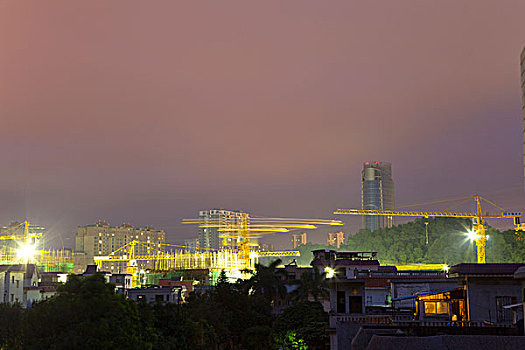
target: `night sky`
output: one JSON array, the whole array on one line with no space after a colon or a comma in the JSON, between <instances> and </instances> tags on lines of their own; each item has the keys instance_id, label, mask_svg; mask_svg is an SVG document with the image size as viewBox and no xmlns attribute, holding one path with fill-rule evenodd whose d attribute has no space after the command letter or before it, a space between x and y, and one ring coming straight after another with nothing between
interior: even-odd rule
<instances>
[{"instance_id":1,"label":"night sky","mask_svg":"<svg viewBox=\"0 0 525 350\"><path fill-rule=\"evenodd\" d=\"M49 228L59 244L71 245L76 227L104 219L115 225L125 222L138 226L151 225L165 229L169 241L176 243L192 237L197 229L181 226L180 219L196 217L198 210L218 207L243 210L262 216L329 218L336 207L360 207L360 174L363 161L376 160L392 162L397 204L402 205L478 193L509 209L525 209L523 190L523 150L519 72L519 54L525 44L525 1L269 1L256 2L236 1L8 1L0 0L0 225L26 218ZM346 232L356 232L361 218L347 219ZM288 235L272 238L287 248ZM312 241L324 241L324 233L311 233Z\"/></svg>"}]
</instances>

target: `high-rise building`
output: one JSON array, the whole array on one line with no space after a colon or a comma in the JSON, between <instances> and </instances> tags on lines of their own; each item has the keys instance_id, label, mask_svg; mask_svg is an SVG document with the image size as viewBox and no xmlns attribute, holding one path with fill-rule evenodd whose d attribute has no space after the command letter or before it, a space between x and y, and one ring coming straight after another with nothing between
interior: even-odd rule
<instances>
[{"instance_id":1,"label":"high-rise building","mask_svg":"<svg viewBox=\"0 0 525 350\"><path fill-rule=\"evenodd\" d=\"M211 226L219 226L222 230L226 229L228 231L219 231L219 227L203 227L199 228L199 245L200 249L218 249L222 248L229 249L236 249L238 243L236 238L231 238L232 234L239 236L241 232L243 219L246 213L221 209L210 209L212 210L199 211L199 218L201 223L210 223ZM221 238L221 236L231 236L227 238Z\"/></svg>"},{"instance_id":2,"label":"high-rise building","mask_svg":"<svg viewBox=\"0 0 525 350\"><path fill-rule=\"evenodd\" d=\"M194 252L198 251L199 247L200 247L198 238L193 238L195 239L185 240L184 243L185 249L193 253Z\"/></svg>"},{"instance_id":3,"label":"high-rise building","mask_svg":"<svg viewBox=\"0 0 525 350\"><path fill-rule=\"evenodd\" d=\"M292 239L293 249L297 248L299 245L306 244L307 242L307 234L306 232L302 232L304 233L292 234Z\"/></svg>"},{"instance_id":4,"label":"high-rise building","mask_svg":"<svg viewBox=\"0 0 525 350\"><path fill-rule=\"evenodd\" d=\"M362 209L369 210L388 210L394 208L394 185L392 175L391 164L384 162L375 161L364 163L362 174ZM392 227L393 221L391 216L373 216L363 215L363 228L372 231L382 228L388 227Z\"/></svg>"},{"instance_id":5,"label":"high-rise building","mask_svg":"<svg viewBox=\"0 0 525 350\"><path fill-rule=\"evenodd\" d=\"M329 233L328 232L327 243L329 246L333 246L338 248L342 245L340 244L344 244L344 233L340 231L341 232Z\"/></svg>"},{"instance_id":6,"label":"high-rise building","mask_svg":"<svg viewBox=\"0 0 525 350\"><path fill-rule=\"evenodd\" d=\"M93 225L82 226L78 227L75 239L75 253L79 260L83 260L74 268L83 268L79 265L94 264L93 256L106 256L134 240L144 243L135 245L135 255L149 255L157 254L164 251L163 245L165 242L165 234L163 230L157 230L152 227L136 228L128 224L123 224L119 226L110 226L107 222L101 221ZM103 267L111 272L125 272L126 262L105 262ZM153 268L154 261L137 261L138 268ZM116 255L127 255L127 249L122 249Z\"/></svg>"},{"instance_id":7,"label":"high-rise building","mask_svg":"<svg viewBox=\"0 0 525 350\"><path fill-rule=\"evenodd\" d=\"M523 117L523 179L525 182L525 46L521 52L520 58L521 76L521 114Z\"/></svg>"}]
</instances>

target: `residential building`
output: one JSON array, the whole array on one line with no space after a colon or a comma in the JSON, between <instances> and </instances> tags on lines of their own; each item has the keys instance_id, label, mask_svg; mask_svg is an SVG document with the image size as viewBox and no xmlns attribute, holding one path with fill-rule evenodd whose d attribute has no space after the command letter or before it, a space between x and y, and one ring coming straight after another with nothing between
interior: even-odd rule
<instances>
[{"instance_id":1,"label":"residential building","mask_svg":"<svg viewBox=\"0 0 525 350\"><path fill-rule=\"evenodd\" d=\"M327 243L329 246L333 246L338 248L342 245L340 244L344 244L345 236L344 238L344 233L340 231L341 232L329 233L328 232Z\"/></svg>"},{"instance_id":2,"label":"residential building","mask_svg":"<svg viewBox=\"0 0 525 350\"><path fill-rule=\"evenodd\" d=\"M414 336L433 336L445 334L505 336L522 334L523 330L516 324L522 322L525 279L525 264L461 264L453 266L448 270L398 270L393 266L380 266L376 258L376 252L336 252L332 250L315 250L312 266L326 272L330 289L330 308L329 317L331 349L365 348L371 337L362 335L370 332L380 334L391 332L400 332ZM365 342L357 347L358 342Z\"/></svg>"},{"instance_id":3,"label":"residential building","mask_svg":"<svg viewBox=\"0 0 525 350\"><path fill-rule=\"evenodd\" d=\"M392 177L392 171L390 163L375 161L372 162L366 161L363 166L361 186L362 184L362 209L367 210L388 210L394 208L394 183ZM389 216L364 215L362 228L372 231L387 227L392 227L393 223L393 218Z\"/></svg>"},{"instance_id":4,"label":"residential building","mask_svg":"<svg viewBox=\"0 0 525 350\"><path fill-rule=\"evenodd\" d=\"M236 249L238 244L237 238L231 238L232 235L240 236L244 220L249 220L249 215L243 212L220 209L212 209L208 210L199 211L199 221L204 224L208 224L209 226L199 228L199 237L198 237L200 249L218 249L222 248L229 249ZM227 238L221 238L221 236L231 236Z\"/></svg>"},{"instance_id":5,"label":"residential building","mask_svg":"<svg viewBox=\"0 0 525 350\"><path fill-rule=\"evenodd\" d=\"M467 263L456 265L451 267L449 273L451 278L457 279L457 286L464 290L464 313L468 321L473 321L494 323L501 324L511 324L515 322L511 309L505 307L516 304L522 300L522 286L520 281L514 278L514 274L520 267L525 267L525 264L520 263L513 264L509 263L505 264L480 264ZM521 318L524 310L520 310Z\"/></svg>"},{"instance_id":6,"label":"residential building","mask_svg":"<svg viewBox=\"0 0 525 350\"><path fill-rule=\"evenodd\" d=\"M174 303L178 303L183 301L185 289L181 286L176 287L166 286L163 287L159 286L151 286L144 288L135 288L126 290L127 297L132 300L139 301L143 300L149 303L162 302Z\"/></svg>"},{"instance_id":7,"label":"residential building","mask_svg":"<svg viewBox=\"0 0 525 350\"><path fill-rule=\"evenodd\" d=\"M140 244L135 245L135 255L146 255L164 252L165 234L164 230L157 230L149 226L141 228L135 228L131 225L127 224L123 224L119 226L111 226L106 222L100 221L93 225L80 226L77 230L75 244L76 268L83 270L86 266L94 263L93 256L107 256L133 241L138 241ZM102 269L115 273L120 273L125 272L126 262L105 262ZM141 269L153 268L153 261L141 260L137 260L137 266ZM122 248L114 255L121 256L129 254L129 248Z\"/></svg>"},{"instance_id":8,"label":"residential building","mask_svg":"<svg viewBox=\"0 0 525 350\"><path fill-rule=\"evenodd\" d=\"M296 248L300 245L306 244L307 242L307 234L306 232L302 232L304 233L292 234L292 244L294 250Z\"/></svg>"},{"instance_id":9,"label":"residential building","mask_svg":"<svg viewBox=\"0 0 525 350\"><path fill-rule=\"evenodd\" d=\"M18 304L23 307L30 307L33 303L49 296L54 288L43 288L39 286L40 274L35 264L17 264L15 265L0 265L0 302Z\"/></svg>"},{"instance_id":10,"label":"residential building","mask_svg":"<svg viewBox=\"0 0 525 350\"><path fill-rule=\"evenodd\" d=\"M200 246L198 237L196 238L194 239L185 240L184 243L185 249L192 253L197 252Z\"/></svg>"},{"instance_id":11,"label":"residential building","mask_svg":"<svg viewBox=\"0 0 525 350\"><path fill-rule=\"evenodd\" d=\"M0 265L0 289L1 301L4 303L9 303L13 304L18 303L22 305L24 298L24 279L25 269L23 265Z\"/></svg>"},{"instance_id":12,"label":"residential building","mask_svg":"<svg viewBox=\"0 0 525 350\"><path fill-rule=\"evenodd\" d=\"M521 53L520 58L520 63L521 79L520 79L522 94L522 108L523 128L523 139L524 147L523 151L524 159L524 182L525 180L525 47L524 47Z\"/></svg>"}]
</instances>

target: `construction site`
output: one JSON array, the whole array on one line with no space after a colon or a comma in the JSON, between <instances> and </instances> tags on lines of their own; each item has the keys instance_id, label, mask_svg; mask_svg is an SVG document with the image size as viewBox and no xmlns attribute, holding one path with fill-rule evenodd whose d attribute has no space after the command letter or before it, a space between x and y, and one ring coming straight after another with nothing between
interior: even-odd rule
<instances>
[{"instance_id":1,"label":"construction site","mask_svg":"<svg viewBox=\"0 0 525 350\"><path fill-rule=\"evenodd\" d=\"M337 220L296 219L254 217L242 212L233 219L211 218L183 219L183 224L190 225L201 230L215 230L222 241L220 248L200 247L170 244L165 242L165 235L163 231L148 227L136 229L126 224L114 228L103 222L79 228L76 249L45 250L43 245L45 229L31 224L27 221L20 223L16 222L2 229L0 236L0 264L4 265L33 263L43 272L82 273L89 264L96 264L99 271L106 271L112 274L124 274L130 276L130 287L157 284L159 279L175 277L182 279L192 278L214 284L221 271L225 271L232 280L249 276L248 272L253 269L260 258L273 257L277 258L300 256L298 250L273 251L262 251L258 243L259 238L277 233L288 233L300 230L312 230L322 226L341 226L344 222ZM476 244L478 264L485 264L486 226L486 219L510 219L514 221L517 239L521 239L525 226L520 221L522 212L509 212L482 197L476 195L468 198L474 201L475 211L431 211L425 210L409 211L349 209L337 209L333 215L386 216L391 222L393 217L421 217L426 220L437 217L466 218L472 220L472 229L467 233ZM440 269L444 264L406 264L398 269ZM482 208L483 203L488 204L497 209L497 212L490 213ZM428 245L428 230L425 234Z\"/></svg>"},{"instance_id":2,"label":"construction site","mask_svg":"<svg viewBox=\"0 0 525 350\"><path fill-rule=\"evenodd\" d=\"M0 234L0 265L9 265L33 263L43 272L55 272L74 273L74 263L72 251L69 249L53 249L45 250L43 247L43 237L45 233L45 229L41 227L30 224L27 220L21 223L15 221L8 226L1 229Z\"/></svg>"}]
</instances>

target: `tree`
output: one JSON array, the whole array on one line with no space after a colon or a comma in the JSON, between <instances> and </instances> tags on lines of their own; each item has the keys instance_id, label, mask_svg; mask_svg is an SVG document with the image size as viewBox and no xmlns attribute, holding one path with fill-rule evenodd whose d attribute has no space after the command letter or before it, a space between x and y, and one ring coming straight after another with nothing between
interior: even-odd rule
<instances>
[{"instance_id":1,"label":"tree","mask_svg":"<svg viewBox=\"0 0 525 350\"><path fill-rule=\"evenodd\" d=\"M23 317L23 311L18 304L14 304L0 303L0 349L21 349L22 346L24 322Z\"/></svg>"},{"instance_id":2,"label":"tree","mask_svg":"<svg viewBox=\"0 0 525 350\"><path fill-rule=\"evenodd\" d=\"M252 293L262 295L269 301L274 300L276 296L282 297L286 294L286 290L279 274L276 269L282 262L279 258L267 266L257 263L254 270L246 270L245 272L251 273L252 275L245 283L245 288Z\"/></svg>"},{"instance_id":3,"label":"tree","mask_svg":"<svg viewBox=\"0 0 525 350\"><path fill-rule=\"evenodd\" d=\"M256 348L267 349L270 345L270 333L272 318L270 302L259 293L248 293L245 283L229 283L224 276L220 277L216 287L212 290L202 294L192 296L185 307L192 321L209 326L212 331L213 339L212 344L222 349L253 348L253 344L258 343Z\"/></svg>"},{"instance_id":4,"label":"tree","mask_svg":"<svg viewBox=\"0 0 525 350\"><path fill-rule=\"evenodd\" d=\"M295 339L300 339L304 340L304 344L310 349L326 349L329 339L326 330L328 326L328 314L323 310L323 306L318 302L301 301L285 309L282 314L278 316L273 325L273 334L277 346L282 346L279 342L287 339L291 331L294 335Z\"/></svg>"},{"instance_id":5,"label":"tree","mask_svg":"<svg viewBox=\"0 0 525 350\"><path fill-rule=\"evenodd\" d=\"M140 328L140 323L136 302L125 299L123 295L114 294L114 284L106 283L103 275L96 274L88 277L80 277L70 274L68 282L57 289L59 293L56 297L34 305L32 309L27 310L25 321L26 325L24 338L25 342L24 349L121 349L151 349L152 344L144 339L151 339L150 335L144 333Z\"/></svg>"},{"instance_id":6,"label":"tree","mask_svg":"<svg viewBox=\"0 0 525 350\"><path fill-rule=\"evenodd\" d=\"M294 292L294 296L296 300L307 300L311 294L316 302L320 298L328 298L329 293L328 290L328 286L326 280L326 272L320 272L318 268L315 267L310 270L303 272L299 280L295 281L294 284L298 284L298 288Z\"/></svg>"}]
</instances>

